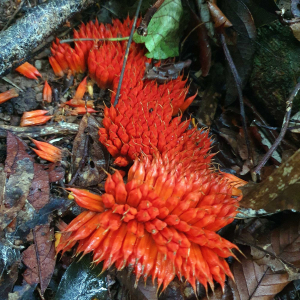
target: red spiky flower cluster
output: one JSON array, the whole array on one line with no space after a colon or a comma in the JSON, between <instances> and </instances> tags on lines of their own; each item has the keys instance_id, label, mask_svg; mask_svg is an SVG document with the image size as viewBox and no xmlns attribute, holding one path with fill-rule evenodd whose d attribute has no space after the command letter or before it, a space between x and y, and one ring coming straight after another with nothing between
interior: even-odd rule
<instances>
[{"instance_id":1,"label":"red spiky flower cluster","mask_svg":"<svg viewBox=\"0 0 300 300\"><path fill-rule=\"evenodd\" d=\"M126 184L118 170L112 175L108 174L105 186L106 193L100 196L87 191L73 188L68 189L79 206L87 209L72 221L64 230L57 248L57 252L70 250L78 241L77 254L93 252L93 261L97 264L103 261L103 270L115 264L119 271L126 266L134 270L137 282L142 275L145 280L151 275L153 281L157 278L159 288L162 284L164 290L175 276L184 277L195 288L196 279L207 289L208 284L213 287L213 280L219 282L224 288L225 276L233 277L225 258L233 255L231 249L238 248L215 232L231 222L237 213L238 202L242 197L241 191L236 188L245 182L231 183L236 179L216 171L211 162L213 155L209 153L211 142L207 131L195 128L188 130L189 120L181 122L181 116L172 117L185 110L193 100L194 96L185 100L188 90L186 83L181 77L159 86L155 81L143 80L146 64L151 62L144 55L145 49L133 42L130 49L119 101L116 106L106 107L104 112L103 127L99 130L100 140L115 159L115 164L123 166L133 161ZM74 73L88 71L91 78L102 88L112 88L112 104L118 83L127 41L107 42L81 41L75 43L75 49L58 41L53 44L51 63L57 75L70 70ZM79 31L74 33L74 38L108 38L128 36L133 22L128 19L123 23L115 19L112 26L91 22L86 25L82 25ZM69 103L78 104L78 98Z\"/></svg>"},{"instance_id":2,"label":"red spiky flower cluster","mask_svg":"<svg viewBox=\"0 0 300 300\"><path fill-rule=\"evenodd\" d=\"M136 275L136 282L142 276L146 279L151 275L153 281L158 278L158 286L163 285L164 290L177 274L179 278L183 276L195 289L195 280L200 281L206 289L208 282L212 288L214 279L224 287L225 275L232 276L225 258L233 255L230 249L238 247L219 236L216 231L233 221L238 203L241 198L241 191L232 186L229 181L211 169L210 160L212 155L207 154L210 144L206 131L192 131L193 139L189 142L183 143L176 149L169 150L161 155L156 154L151 162L146 156L140 162L136 159L128 174L128 180L126 184L118 170L108 177L105 184L106 193L101 196L92 194L84 190L70 189L78 205L88 209L71 222L65 230L65 235L58 247L57 251L70 249L75 243L80 242L76 252L84 254L94 251L93 261L97 264L104 260L103 269L105 270L114 264L119 271L126 266L133 269Z\"/></svg>"},{"instance_id":3,"label":"red spiky flower cluster","mask_svg":"<svg viewBox=\"0 0 300 300\"><path fill-rule=\"evenodd\" d=\"M129 53L125 74L123 80L118 106L105 109L105 117L103 121L104 128L99 130L100 141L105 145L112 156L116 158L115 163L120 166L125 166L143 151L147 154L151 154L158 149L161 152L165 140L175 139L180 137L179 131L183 132L188 125L188 122L180 125L180 119L170 125L172 117L180 111L184 112L191 103L195 96L185 99L188 92L185 81L180 77L163 85L157 85L156 81L143 80L146 64L152 61L144 56L145 50L143 46L132 43ZM88 66L89 76L102 88L110 88L115 92L117 88L127 41L113 42L76 41L74 50L69 44L60 44L58 38L51 48L53 55L49 60L57 74L70 69L73 73L84 72ZM112 25L106 25L90 22L86 25L82 24L78 32L74 30L74 38L92 38L99 39L129 36L133 21L128 18L122 23L118 20L114 20ZM176 136L168 136L171 130L175 130ZM113 104L114 98L114 92L111 99Z\"/></svg>"}]
</instances>

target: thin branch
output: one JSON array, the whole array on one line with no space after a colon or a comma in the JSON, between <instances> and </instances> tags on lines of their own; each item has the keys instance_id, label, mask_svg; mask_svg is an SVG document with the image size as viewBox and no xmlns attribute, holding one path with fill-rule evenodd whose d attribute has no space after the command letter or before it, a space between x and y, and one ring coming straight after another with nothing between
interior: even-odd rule
<instances>
[{"instance_id":1,"label":"thin branch","mask_svg":"<svg viewBox=\"0 0 300 300\"><path fill-rule=\"evenodd\" d=\"M248 132L247 127L245 113L243 97L242 90L242 85L240 77L234 63L226 43L224 34L220 33L219 35L221 44L226 58L234 78L235 83L237 88L239 100L240 108L240 113L242 117L242 122L246 145L247 146L248 156L251 165L253 166L253 156L252 149L250 145L250 141Z\"/></svg>"},{"instance_id":2,"label":"thin branch","mask_svg":"<svg viewBox=\"0 0 300 300\"><path fill-rule=\"evenodd\" d=\"M261 168L264 166L275 150L281 142L283 138L284 137L288 127L291 115L293 102L294 99L298 93L300 89L300 83L298 83L295 88L290 95L286 102L286 113L283 122L281 131L279 135L272 146L268 151L260 162L253 171L254 176L255 176L260 173Z\"/></svg>"},{"instance_id":3,"label":"thin branch","mask_svg":"<svg viewBox=\"0 0 300 300\"><path fill-rule=\"evenodd\" d=\"M67 43L79 41L120 41L129 40L130 37L120 37L116 38L105 38L101 39L97 38L84 38L72 39L68 39L62 40L61 39L60 44L65 43Z\"/></svg>"},{"instance_id":4,"label":"thin branch","mask_svg":"<svg viewBox=\"0 0 300 300\"><path fill-rule=\"evenodd\" d=\"M261 277L254 290L249 296L248 300L251 300L253 297L255 293L262 281L269 270L269 268L268 266L264 273L262 277Z\"/></svg>"},{"instance_id":5,"label":"thin branch","mask_svg":"<svg viewBox=\"0 0 300 300\"><path fill-rule=\"evenodd\" d=\"M266 131L268 134L269 135L269 139L272 139L272 143L275 141L278 136L278 132L276 130L280 129L278 128L269 126L268 124L256 109L254 105L246 98L248 97L244 97L244 104L248 106L251 109L257 120L253 120L253 121L257 126L268 129L271 131ZM289 142L283 138L282 143L283 144L292 149L296 151L298 148L293 145ZM291 128L288 128L288 130L291 130ZM284 150L282 149L281 149L282 151Z\"/></svg>"},{"instance_id":6,"label":"thin branch","mask_svg":"<svg viewBox=\"0 0 300 300\"><path fill-rule=\"evenodd\" d=\"M136 25L137 20L141 6L142 2L142 0L139 0L138 6L137 7L135 16L128 42L123 62L122 70L121 73L118 86L114 103L114 106L116 106L118 102L119 97L123 79L124 74L128 57L129 52L131 43L132 41L134 32Z\"/></svg>"},{"instance_id":7,"label":"thin branch","mask_svg":"<svg viewBox=\"0 0 300 300\"><path fill-rule=\"evenodd\" d=\"M16 135L20 137L38 137L55 134L60 135L62 135L77 134L79 126L78 124L62 122L60 122L57 124L42 126L23 127L17 126L4 125L0 125L0 138L5 138L7 134L8 130L9 131Z\"/></svg>"}]
</instances>

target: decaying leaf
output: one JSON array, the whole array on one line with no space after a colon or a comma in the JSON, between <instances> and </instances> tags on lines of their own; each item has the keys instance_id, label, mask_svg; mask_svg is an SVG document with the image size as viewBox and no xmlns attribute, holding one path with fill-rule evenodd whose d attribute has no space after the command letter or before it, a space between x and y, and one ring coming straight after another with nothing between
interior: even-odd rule
<instances>
[{"instance_id":1,"label":"decaying leaf","mask_svg":"<svg viewBox=\"0 0 300 300\"><path fill-rule=\"evenodd\" d=\"M41 226L36 226L33 231L34 240L34 244L30 246L23 252L22 259L27 268L23 275L23 276L27 283L31 285L36 283L40 283L41 291L43 295L51 279L54 270L55 264L55 257L54 234L54 230L50 229L50 225L43 225Z\"/></svg>"},{"instance_id":2,"label":"decaying leaf","mask_svg":"<svg viewBox=\"0 0 300 300\"><path fill-rule=\"evenodd\" d=\"M182 29L180 22L183 14L183 10L182 5L180 0L165 0L158 10L152 18L148 26L148 36L141 36L136 33L134 35L134 41L137 43L144 43L149 52L145 55L150 58L161 59L165 59L169 57L174 57L179 55L179 49L180 33Z\"/></svg>"},{"instance_id":3,"label":"decaying leaf","mask_svg":"<svg viewBox=\"0 0 300 300\"><path fill-rule=\"evenodd\" d=\"M73 147L71 164L73 177L78 172L78 176L75 182L78 186L86 187L99 184L105 177L105 173L102 168L107 169L108 159L108 154L106 150L99 141L98 130L100 126L94 117L86 114L83 118L80 124L79 130L74 141Z\"/></svg>"},{"instance_id":4,"label":"decaying leaf","mask_svg":"<svg viewBox=\"0 0 300 300\"><path fill-rule=\"evenodd\" d=\"M24 207L30 188L34 175L34 166L33 159L26 152L26 144L21 140L12 134L8 132L7 137L7 151L8 155L5 164L5 170L8 177L5 187L4 196L2 204L0 210L0 228L3 229L15 218L20 210Z\"/></svg>"},{"instance_id":5,"label":"decaying leaf","mask_svg":"<svg viewBox=\"0 0 300 300\"><path fill-rule=\"evenodd\" d=\"M247 190L247 185L242 188L244 196L241 202L241 206L247 208L251 208L256 210L263 209L267 212L272 212L289 209L300 210L299 195L299 184L296 183L300 180L300 150L297 150L288 160L284 162L269 176L262 182L248 189Z\"/></svg>"},{"instance_id":6,"label":"decaying leaf","mask_svg":"<svg viewBox=\"0 0 300 300\"><path fill-rule=\"evenodd\" d=\"M241 262L235 261L232 266L232 272L234 276L236 282L234 283L230 278L229 283L232 290L233 296L235 300L255 299L256 300L269 300L274 299L274 296L278 293L290 282L287 273L275 273L266 265L261 265L256 264L253 260L241 257Z\"/></svg>"},{"instance_id":7,"label":"decaying leaf","mask_svg":"<svg viewBox=\"0 0 300 300\"><path fill-rule=\"evenodd\" d=\"M37 210L38 210L45 206L49 201L49 194L50 190L49 185L49 172L45 171L42 165L34 163L34 177L31 185L29 194L27 199L33 207Z\"/></svg>"},{"instance_id":8,"label":"decaying leaf","mask_svg":"<svg viewBox=\"0 0 300 300\"><path fill-rule=\"evenodd\" d=\"M0 299L7 299L9 292L11 292L14 285L18 277L18 269L20 261L20 251L11 247L0 242Z\"/></svg>"},{"instance_id":9,"label":"decaying leaf","mask_svg":"<svg viewBox=\"0 0 300 300\"><path fill-rule=\"evenodd\" d=\"M89 267L92 261L90 256L85 256L79 261L74 261L68 268L64 274L60 282L57 292L55 296L55 300L68 300L73 299L88 300L92 299L105 300L109 299L105 280L104 275L98 276L101 272L101 266L99 265L93 268Z\"/></svg>"},{"instance_id":10,"label":"decaying leaf","mask_svg":"<svg viewBox=\"0 0 300 300\"><path fill-rule=\"evenodd\" d=\"M279 227L258 237L255 244L251 246L251 254L255 262L260 265L266 265L271 268L272 271L277 272L287 272L290 280L300 279L300 230L300 222L299 217L297 214L289 216L288 220Z\"/></svg>"},{"instance_id":11,"label":"decaying leaf","mask_svg":"<svg viewBox=\"0 0 300 300\"><path fill-rule=\"evenodd\" d=\"M219 8L216 3L210 2L208 0L207 4L211 14L212 18L214 22L215 27L230 27L233 25Z\"/></svg>"}]
</instances>

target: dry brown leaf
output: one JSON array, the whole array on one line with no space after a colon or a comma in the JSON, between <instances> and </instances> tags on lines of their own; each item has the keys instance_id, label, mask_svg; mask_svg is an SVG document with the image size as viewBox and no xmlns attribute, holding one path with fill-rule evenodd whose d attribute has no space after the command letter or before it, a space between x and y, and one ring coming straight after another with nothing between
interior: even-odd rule
<instances>
[{"instance_id":1,"label":"dry brown leaf","mask_svg":"<svg viewBox=\"0 0 300 300\"><path fill-rule=\"evenodd\" d=\"M35 283L40 283L41 291L43 295L51 279L54 270L55 264L55 257L54 234L54 230L50 229L50 225L42 225L40 226L36 226L33 233L34 239L35 244L30 246L23 252L22 259L27 268L23 275L23 276L27 283L31 285Z\"/></svg>"},{"instance_id":2,"label":"dry brown leaf","mask_svg":"<svg viewBox=\"0 0 300 300\"><path fill-rule=\"evenodd\" d=\"M289 217L285 223L279 227L258 237L256 240L255 245L251 245L251 254L256 263L260 265L266 265L274 271L287 272L290 280L300 279L300 241L300 222L298 214L296 214Z\"/></svg>"},{"instance_id":3,"label":"dry brown leaf","mask_svg":"<svg viewBox=\"0 0 300 300\"><path fill-rule=\"evenodd\" d=\"M248 189L247 185L242 188L244 195L240 205L245 208L250 208L256 210L263 209L268 212L273 212L281 210L292 209L299 211L300 210L299 193L299 184L296 183L300 180L300 150L297 150L288 160L283 163L264 181Z\"/></svg>"},{"instance_id":4,"label":"dry brown leaf","mask_svg":"<svg viewBox=\"0 0 300 300\"><path fill-rule=\"evenodd\" d=\"M50 191L49 184L49 172L45 171L42 165L34 163L34 176L33 180L31 184L30 191L27 199L30 203L37 211L39 210L46 205L49 201L49 195Z\"/></svg>"},{"instance_id":5,"label":"dry brown leaf","mask_svg":"<svg viewBox=\"0 0 300 300\"><path fill-rule=\"evenodd\" d=\"M85 157L86 161L84 165L81 169L75 182L75 184L82 187L86 187L99 184L105 177L105 173L102 168L107 169L108 161L108 154L106 149L102 145L99 141L98 131L100 126L96 119L90 115L86 114L83 118L80 124L78 133L74 141L73 147L71 164L73 177L82 163L82 158ZM87 137L89 140L88 145L86 150L86 141ZM87 155L84 154L87 150Z\"/></svg>"},{"instance_id":6,"label":"dry brown leaf","mask_svg":"<svg viewBox=\"0 0 300 300\"><path fill-rule=\"evenodd\" d=\"M253 260L242 257L241 262L235 261L232 266L232 272L234 276L236 283L234 283L230 278L229 283L235 300L243 300L247 299L258 300L269 300L274 299L274 296L278 293L290 282L287 273L281 273L277 274L272 271L268 266L264 265L258 266Z\"/></svg>"},{"instance_id":7,"label":"dry brown leaf","mask_svg":"<svg viewBox=\"0 0 300 300\"><path fill-rule=\"evenodd\" d=\"M49 182L51 183L56 182L64 178L65 173L65 169L61 166L60 162L56 162L58 163L52 163L48 165L46 165L48 166L43 168L48 171L49 175Z\"/></svg>"},{"instance_id":8,"label":"dry brown leaf","mask_svg":"<svg viewBox=\"0 0 300 300\"><path fill-rule=\"evenodd\" d=\"M19 138L8 132L7 137L7 158L5 162L5 169L8 179L5 184L3 200L1 203L0 212L0 228L3 229L13 221L25 204L34 175L34 166L33 159L26 153L26 144L21 140Z\"/></svg>"}]
</instances>

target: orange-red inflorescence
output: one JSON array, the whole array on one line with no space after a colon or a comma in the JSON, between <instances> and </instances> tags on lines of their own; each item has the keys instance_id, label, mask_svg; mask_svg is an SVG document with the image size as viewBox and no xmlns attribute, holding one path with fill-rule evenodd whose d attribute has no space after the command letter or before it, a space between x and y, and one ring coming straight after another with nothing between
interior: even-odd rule
<instances>
[{"instance_id":1,"label":"orange-red inflorescence","mask_svg":"<svg viewBox=\"0 0 300 300\"><path fill-rule=\"evenodd\" d=\"M118 104L104 109L103 128L99 129L100 140L115 159L115 165L124 166L133 161L133 165L129 170L127 183L124 182L121 172L117 171L112 175L109 174L105 184L106 193L101 196L93 194L86 190L68 188L78 205L87 209L72 221L64 230L57 248L57 252L70 250L78 241L77 253L84 255L92 251L95 264L103 261L103 268L106 269L114 264L119 271L126 266L134 270L137 282L141 276L146 280L149 276L165 289L175 276L182 277L189 281L194 288L197 280L207 289L208 284L213 287L213 280L218 281L224 288L225 276L233 277L225 258L233 255L231 251L236 246L218 235L217 231L234 220L242 193L237 187L245 183L240 181L235 182L235 177L225 175L216 171L211 162L213 155L209 153L211 146L211 140L208 136L208 131L188 128L190 120L181 121L181 115L174 117L185 110L193 100L195 96L185 99L188 91L185 81L180 77L159 86L155 81L143 80L146 64L152 61L145 57L145 48L132 42ZM74 49L66 44L59 44L58 40L52 46L51 63L57 75L70 70L74 73L88 71L91 78L102 88L112 88L112 104L117 88L127 41L112 42L76 41ZM115 19L112 26L90 22L74 32L74 38L107 38L128 36L133 22L128 19L123 23ZM84 106L81 95L65 103L79 108ZM86 87L86 81L81 85Z\"/></svg>"},{"instance_id":2,"label":"orange-red inflorescence","mask_svg":"<svg viewBox=\"0 0 300 300\"><path fill-rule=\"evenodd\" d=\"M66 251L79 242L77 253L84 255L93 251L93 259L95 263L104 262L102 268L106 269L114 264L119 271L126 266L133 269L136 275L136 282L141 276L146 280L148 276L152 276L153 282L157 278L159 286L166 287L176 275L181 279L182 275L195 289L195 280L200 281L206 289L208 284L213 287L213 279L224 286L225 275L232 276L225 258L233 255L230 249L238 247L221 237L215 232L232 222L237 212L238 201L242 198L241 191L231 185L229 180L213 170L210 164L211 155L207 153L210 146L206 131L194 131L190 133L194 138L190 141L165 152L161 155L157 153L151 161L145 156L141 161L136 159L128 174L128 180L126 185L119 171L108 176L105 186L106 193L101 196L95 195L84 190L70 189L78 205L88 209L72 221L65 230L65 236L56 251ZM194 150L197 143L198 149Z\"/></svg>"},{"instance_id":3,"label":"orange-red inflorescence","mask_svg":"<svg viewBox=\"0 0 300 300\"><path fill-rule=\"evenodd\" d=\"M104 128L99 131L100 140L116 160L115 163L120 166L125 166L143 151L148 155L157 150L161 150L166 140L179 138L178 131L183 132L182 127L188 127L188 122L180 125L180 120L169 124L173 116L185 110L194 99L194 95L185 100L188 91L185 80L180 77L163 85L158 85L155 81L143 80L146 64L152 61L145 56L145 47L133 42L131 46L122 85L120 98L116 107L111 106L105 110L105 116L103 122ZM114 93L117 89L126 47L127 41L112 42L108 41L76 41L74 50L69 44L60 44L58 39L52 46L53 57L65 73L70 69L73 73L83 72L88 68L89 76L102 88L112 88L112 104L114 101ZM82 24L78 32L74 30L74 38L93 38L97 39L123 37L130 34L132 21L128 18L122 23L118 20L114 20L112 25L106 25L90 22L86 25ZM175 130L177 136L169 136L171 130Z\"/></svg>"}]
</instances>

